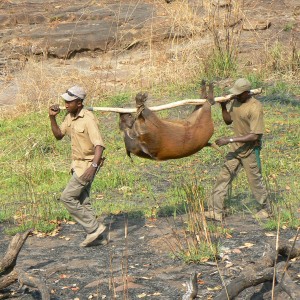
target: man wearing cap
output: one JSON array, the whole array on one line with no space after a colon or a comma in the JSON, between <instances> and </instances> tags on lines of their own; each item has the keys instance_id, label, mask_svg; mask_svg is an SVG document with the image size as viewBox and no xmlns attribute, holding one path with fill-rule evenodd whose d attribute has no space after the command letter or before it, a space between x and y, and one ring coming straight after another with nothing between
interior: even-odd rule
<instances>
[{"instance_id":1,"label":"man wearing cap","mask_svg":"<svg viewBox=\"0 0 300 300\"><path fill-rule=\"evenodd\" d=\"M61 140L66 134L71 138L72 158L71 170L72 176L60 198L71 215L78 223L82 225L87 234L86 239L79 245L83 247L91 245L106 229L105 225L98 222L93 212L89 197L91 187L93 180L103 161L102 154L105 147L98 127L98 123L93 113L85 109L83 104L86 94L82 87L74 86L61 95L65 102L65 106L68 113L60 126L57 125L56 117L60 111L58 104L50 106L49 115L52 131L56 139Z\"/></svg>"},{"instance_id":2,"label":"man wearing cap","mask_svg":"<svg viewBox=\"0 0 300 300\"><path fill-rule=\"evenodd\" d=\"M229 110L227 110L226 102L221 103L223 120L228 125L233 124L234 137L223 137L215 141L218 146L231 144L231 151L226 155L226 160L218 176L214 187L211 196L208 201L208 211L204 212L207 218L214 219L218 221L222 221L224 206L224 201L228 191L229 186L239 171L243 167L246 173L251 190L261 209L256 215L259 219L268 217L270 213L270 209L268 201L268 193L264 185L261 172L259 153L262 137L264 130L263 110L260 102L251 96L250 90L251 86L250 82L246 79L240 77L229 91L234 95L234 99L230 106Z\"/></svg>"}]
</instances>

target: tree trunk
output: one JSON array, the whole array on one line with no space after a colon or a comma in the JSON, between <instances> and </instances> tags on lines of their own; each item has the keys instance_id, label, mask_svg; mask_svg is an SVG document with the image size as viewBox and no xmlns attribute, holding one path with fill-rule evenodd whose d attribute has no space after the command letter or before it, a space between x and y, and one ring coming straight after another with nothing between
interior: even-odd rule
<instances>
[{"instance_id":1,"label":"tree trunk","mask_svg":"<svg viewBox=\"0 0 300 300\"><path fill-rule=\"evenodd\" d=\"M41 277L38 278L30 275L23 271L15 268L18 255L27 238L31 231L29 230L22 234L16 234L13 238L9 245L7 250L3 258L0 262L0 291L9 286L18 280L21 285L25 285L37 288L40 292L41 296L43 300L50 300L50 294L44 281ZM0 294L0 299L5 299L10 297L10 293Z\"/></svg>"},{"instance_id":2,"label":"tree trunk","mask_svg":"<svg viewBox=\"0 0 300 300\"><path fill-rule=\"evenodd\" d=\"M27 230L25 233L21 234L19 233L15 235L10 243L6 252L3 258L0 262L0 276L10 273L12 271L16 264L17 257L22 247L31 231L32 230Z\"/></svg>"},{"instance_id":3,"label":"tree trunk","mask_svg":"<svg viewBox=\"0 0 300 300\"><path fill-rule=\"evenodd\" d=\"M222 300L233 299L240 293L248 287L255 286L259 284L264 282L273 280L274 272L274 266L277 259L278 254L287 257L287 259L295 258L300 256L300 248L295 248L287 243L289 241L281 240L278 247L278 253L275 249L270 249L265 256L253 265L246 268L241 272L240 276L230 283L223 289L221 293L214 298L214 300ZM298 285L294 283L288 274L286 268L286 262L282 262L275 265L276 271L276 279L281 289L289 295L291 299L300 299L300 289Z\"/></svg>"}]
</instances>

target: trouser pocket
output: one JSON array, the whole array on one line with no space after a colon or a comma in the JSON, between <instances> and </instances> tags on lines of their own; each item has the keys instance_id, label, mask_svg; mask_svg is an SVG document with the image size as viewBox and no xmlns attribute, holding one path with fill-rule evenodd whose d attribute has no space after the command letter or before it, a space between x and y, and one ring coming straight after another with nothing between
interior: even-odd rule
<instances>
[{"instance_id":1,"label":"trouser pocket","mask_svg":"<svg viewBox=\"0 0 300 300\"><path fill-rule=\"evenodd\" d=\"M85 181L83 180L79 177L78 176L74 170L73 172L73 176L76 180L77 181L81 184L81 185L86 186L92 182L89 181Z\"/></svg>"}]
</instances>

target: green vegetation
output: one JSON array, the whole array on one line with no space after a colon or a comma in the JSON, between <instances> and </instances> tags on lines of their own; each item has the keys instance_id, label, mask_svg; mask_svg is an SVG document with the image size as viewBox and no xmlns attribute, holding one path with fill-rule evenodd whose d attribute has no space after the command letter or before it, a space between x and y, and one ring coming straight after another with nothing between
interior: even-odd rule
<instances>
[{"instance_id":1,"label":"green vegetation","mask_svg":"<svg viewBox=\"0 0 300 300\"><path fill-rule=\"evenodd\" d=\"M295 23L293 22L288 22L284 27L284 29L283 30L288 32L294 29L295 25Z\"/></svg>"},{"instance_id":2,"label":"green vegetation","mask_svg":"<svg viewBox=\"0 0 300 300\"><path fill-rule=\"evenodd\" d=\"M106 159L105 164L95 180L92 191L93 203L98 214L126 212L136 214L142 214L147 217L155 217L165 215L177 215L183 213L185 193L183 186L196 180L203 189L203 200L209 193L222 161L222 155L213 149L205 148L193 156L168 162L155 162L133 157L133 164L126 155L121 134L118 129L118 114L95 113L99 116L101 130L107 146L105 153ZM46 111L31 113L16 117L3 119L0 126L1 140L1 154L0 159L2 180L0 202L1 207L0 216L1 222L8 221L21 230L32 226L47 231L48 226L40 225L53 220L63 220L69 218L68 214L57 199L69 178L70 148L69 140L56 141L52 135ZM297 179L299 167L299 103L290 96L298 87L280 81L266 88L266 93L261 98L265 108L266 132L262 153L263 173L272 196L277 206L288 205L291 218L284 218L285 226L296 227L298 223L294 215L298 207L299 184ZM231 212L240 211L241 206L245 211L254 209L254 203L245 176L241 175L233 184L232 194L229 200ZM215 134L213 139L231 133L231 129L225 126L222 121L219 107L215 106L212 111L215 122ZM192 107L182 107L162 112L165 118L183 118L191 112ZM128 96L118 95L112 103L130 102ZM258 86L264 82L258 77L248 76L254 85ZM187 92L190 96L192 90L190 86ZM194 87L194 97L197 97L196 90ZM63 112L58 119L62 120Z\"/></svg>"},{"instance_id":3,"label":"green vegetation","mask_svg":"<svg viewBox=\"0 0 300 300\"><path fill-rule=\"evenodd\" d=\"M236 73L237 67L237 63L235 59L230 53L226 52L225 52L216 51L212 53L211 57L210 57L206 66L206 73L209 79L212 79L216 77L223 78L227 78L228 76L232 76Z\"/></svg>"},{"instance_id":4,"label":"green vegetation","mask_svg":"<svg viewBox=\"0 0 300 300\"><path fill-rule=\"evenodd\" d=\"M298 228L300 224L299 219L297 216L295 216L294 210L291 206L291 209L287 210L282 210L282 212L280 213L276 213L274 218L269 220L264 224L264 228L268 230L276 230L279 221L279 223L281 228L291 228L296 229ZM279 205L278 207L279 211L281 208Z\"/></svg>"}]
</instances>

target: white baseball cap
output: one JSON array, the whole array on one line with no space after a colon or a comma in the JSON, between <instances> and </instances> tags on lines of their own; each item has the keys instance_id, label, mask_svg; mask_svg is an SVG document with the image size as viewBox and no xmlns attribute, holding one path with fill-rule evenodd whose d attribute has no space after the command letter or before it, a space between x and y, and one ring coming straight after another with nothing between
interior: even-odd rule
<instances>
[{"instance_id":1,"label":"white baseball cap","mask_svg":"<svg viewBox=\"0 0 300 300\"><path fill-rule=\"evenodd\" d=\"M77 99L84 100L86 96L86 94L83 88L79 86L76 85L66 90L66 92L60 96L66 101L72 101Z\"/></svg>"}]
</instances>

